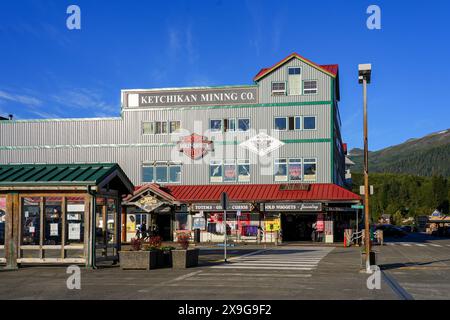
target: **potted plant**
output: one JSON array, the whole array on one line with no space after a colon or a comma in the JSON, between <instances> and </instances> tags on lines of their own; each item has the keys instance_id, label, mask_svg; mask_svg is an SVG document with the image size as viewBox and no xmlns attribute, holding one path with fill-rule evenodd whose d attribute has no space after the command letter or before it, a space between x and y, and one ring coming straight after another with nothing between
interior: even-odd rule
<instances>
[{"instance_id":1,"label":"potted plant","mask_svg":"<svg viewBox=\"0 0 450 320\"><path fill-rule=\"evenodd\" d=\"M142 240L133 238L131 241L131 250L125 251L127 250L119 251L120 269L142 269L146 270L155 269L157 266L157 259L158 251L150 249L150 247L146 245L144 246Z\"/></svg>"},{"instance_id":2,"label":"potted plant","mask_svg":"<svg viewBox=\"0 0 450 320\"><path fill-rule=\"evenodd\" d=\"M143 248L144 250L153 252L156 256L156 263L157 267L164 267L164 259L163 254L161 250L162 240L160 236L153 236L148 239L148 241L143 244Z\"/></svg>"},{"instance_id":3,"label":"potted plant","mask_svg":"<svg viewBox=\"0 0 450 320\"><path fill-rule=\"evenodd\" d=\"M191 236L190 232L182 232L177 235L177 241L180 248L178 249L171 250L172 254L172 268L178 269L182 269L190 267L197 266L198 264L199 248L189 248L189 244Z\"/></svg>"}]
</instances>

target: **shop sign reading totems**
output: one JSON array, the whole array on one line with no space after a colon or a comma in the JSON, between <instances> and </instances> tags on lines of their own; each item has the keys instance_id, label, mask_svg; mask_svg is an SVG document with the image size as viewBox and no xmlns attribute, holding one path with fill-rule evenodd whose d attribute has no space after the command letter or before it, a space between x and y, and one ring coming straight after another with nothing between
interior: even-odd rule
<instances>
[{"instance_id":1,"label":"shop sign reading totems","mask_svg":"<svg viewBox=\"0 0 450 320\"><path fill-rule=\"evenodd\" d=\"M188 89L183 90L173 89L175 90L135 91L127 92L127 108L144 107L161 107L184 106L198 106L205 105L209 106L218 105L231 105L254 104L258 102L258 96L257 87L234 87L236 88Z\"/></svg>"}]
</instances>

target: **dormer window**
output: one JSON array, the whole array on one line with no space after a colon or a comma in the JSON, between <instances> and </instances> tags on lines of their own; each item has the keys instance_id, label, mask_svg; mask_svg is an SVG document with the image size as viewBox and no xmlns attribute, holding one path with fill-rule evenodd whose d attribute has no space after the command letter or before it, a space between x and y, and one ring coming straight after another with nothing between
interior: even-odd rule
<instances>
[{"instance_id":1,"label":"dormer window","mask_svg":"<svg viewBox=\"0 0 450 320\"><path fill-rule=\"evenodd\" d=\"M301 68L299 67L289 67L288 70L288 79L289 95L301 95Z\"/></svg>"},{"instance_id":2,"label":"dormer window","mask_svg":"<svg viewBox=\"0 0 450 320\"><path fill-rule=\"evenodd\" d=\"M285 95L286 93L286 83L284 82L272 82L272 95Z\"/></svg>"}]
</instances>

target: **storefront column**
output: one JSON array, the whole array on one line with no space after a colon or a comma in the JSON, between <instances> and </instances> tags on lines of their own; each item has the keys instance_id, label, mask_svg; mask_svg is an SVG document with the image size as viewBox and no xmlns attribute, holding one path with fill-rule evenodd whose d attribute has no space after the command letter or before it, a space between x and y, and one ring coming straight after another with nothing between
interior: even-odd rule
<instances>
[{"instance_id":1,"label":"storefront column","mask_svg":"<svg viewBox=\"0 0 450 320\"><path fill-rule=\"evenodd\" d=\"M18 252L19 236L18 238L20 221L19 196L17 193L8 193L6 197L6 214L5 247L5 251L6 265L5 269L12 270L18 269L17 260L18 256Z\"/></svg>"}]
</instances>

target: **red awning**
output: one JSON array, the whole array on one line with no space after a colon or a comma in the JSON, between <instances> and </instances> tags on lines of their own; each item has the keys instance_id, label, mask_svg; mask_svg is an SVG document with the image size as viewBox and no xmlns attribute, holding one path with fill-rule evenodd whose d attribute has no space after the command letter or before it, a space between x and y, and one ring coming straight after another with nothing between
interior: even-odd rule
<instances>
[{"instance_id":1,"label":"red awning","mask_svg":"<svg viewBox=\"0 0 450 320\"><path fill-rule=\"evenodd\" d=\"M360 196L344 188L334 184L319 184L313 183L305 190L282 190L279 184L254 184L232 185L173 185L162 187L166 192L171 194L176 200L187 203L198 202L218 202L222 192L227 192L228 196L231 201L278 201L282 200L299 201L317 201L321 200L328 201L361 201Z\"/></svg>"}]
</instances>

